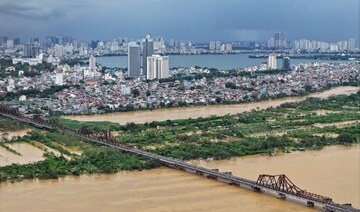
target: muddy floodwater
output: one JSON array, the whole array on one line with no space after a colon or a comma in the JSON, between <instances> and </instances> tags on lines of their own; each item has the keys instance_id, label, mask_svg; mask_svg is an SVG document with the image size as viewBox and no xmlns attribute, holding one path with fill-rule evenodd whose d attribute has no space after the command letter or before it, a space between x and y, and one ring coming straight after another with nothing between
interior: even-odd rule
<instances>
[{"instance_id":1,"label":"muddy floodwater","mask_svg":"<svg viewBox=\"0 0 360 212\"><path fill-rule=\"evenodd\" d=\"M262 211L315 211L303 206L250 191L179 171L166 168L159 168L153 170L126 172L110 175L96 175L62 178L58 180L32 180L14 183L6 183L0 184L0 211L149 211ZM309 191L332 197L336 201L343 203L351 202L356 207L360 208L360 145L348 147L339 146L326 148L320 151L308 151L279 155L275 157L263 156L252 156L220 161L190 161L211 168L218 168L222 171L231 171L233 174L255 180L259 174L285 174L298 186Z\"/></svg>"},{"instance_id":2,"label":"muddy floodwater","mask_svg":"<svg viewBox=\"0 0 360 212\"><path fill-rule=\"evenodd\" d=\"M4 144L8 147L14 150L21 155L18 155L11 152L2 147L0 147L0 167L2 166L6 166L15 163L22 164L26 164L43 160L46 158L42 155L46 152L33 146L27 143L22 143L17 142L19 143L12 143Z\"/></svg>"},{"instance_id":3,"label":"muddy floodwater","mask_svg":"<svg viewBox=\"0 0 360 212\"><path fill-rule=\"evenodd\" d=\"M32 129L28 128L30 129L25 129L17 131L3 132L0 131L0 137L2 137L6 132L7 136L5 136L6 138L10 140L14 137L21 137L26 135L27 133L32 131Z\"/></svg>"},{"instance_id":4,"label":"muddy floodwater","mask_svg":"<svg viewBox=\"0 0 360 212\"><path fill-rule=\"evenodd\" d=\"M360 87L342 86L343 87L338 87L319 93L312 94L304 97L291 97L279 99L257 102L229 105L222 105L202 106L182 108L161 109L150 111L146 111L124 112L107 114L84 116L65 116L64 118L81 121L108 121L123 124L131 122L138 123L142 123L156 121L163 121L167 120L195 118L204 117L208 117L214 115L220 116L230 114L234 114L251 111L253 109L264 109L278 106L286 102L296 102L304 100L308 97L313 97L326 98L332 95L341 95L339 94L349 95L359 91Z\"/></svg>"}]
</instances>

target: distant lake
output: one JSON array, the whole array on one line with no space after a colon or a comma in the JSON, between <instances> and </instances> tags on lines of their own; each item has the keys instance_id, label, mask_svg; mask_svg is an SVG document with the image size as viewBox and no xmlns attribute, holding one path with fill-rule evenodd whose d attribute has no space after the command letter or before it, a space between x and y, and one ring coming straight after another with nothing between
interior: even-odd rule
<instances>
[{"instance_id":1,"label":"distant lake","mask_svg":"<svg viewBox=\"0 0 360 212\"><path fill-rule=\"evenodd\" d=\"M202 67L215 68L223 70L226 70L238 68L243 68L249 66L254 66L258 65L263 62L267 62L267 59L250 59L247 57L251 54L230 54L228 55L170 55L170 68L177 67L191 67L198 66ZM125 68L128 66L127 61L127 56L110 56L106 57L97 57L97 63L110 68L118 67ZM295 59L291 59L291 65L296 65L307 62L321 61L323 60L311 60ZM279 68L283 67L282 66L282 59L278 59L277 63ZM343 61L337 61L340 62L345 62Z\"/></svg>"}]
</instances>

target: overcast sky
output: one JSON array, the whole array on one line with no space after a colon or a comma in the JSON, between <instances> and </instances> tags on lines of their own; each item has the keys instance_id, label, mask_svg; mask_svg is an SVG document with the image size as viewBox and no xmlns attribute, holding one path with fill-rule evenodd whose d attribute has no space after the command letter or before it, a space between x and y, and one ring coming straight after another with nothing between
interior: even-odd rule
<instances>
[{"instance_id":1,"label":"overcast sky","mask_svg":"<svg viewBox=\"0 0 360 212\"><path fill-rule=\"evenodd\" d=\"M132 38L141 38L148 33L166 38L185 39L196 41L220 40L227 41L252 40L265 40L276 31L285 31L288 40L305 38L320 40L333 41L359 37L359 0L0 0L0 35L7 35L11 37L19 37L23 39L33 36L43 37L57 34L70 35L81 40L87 40L98 39L103 40L126 36Z\"/></svg>"}]
</instances>

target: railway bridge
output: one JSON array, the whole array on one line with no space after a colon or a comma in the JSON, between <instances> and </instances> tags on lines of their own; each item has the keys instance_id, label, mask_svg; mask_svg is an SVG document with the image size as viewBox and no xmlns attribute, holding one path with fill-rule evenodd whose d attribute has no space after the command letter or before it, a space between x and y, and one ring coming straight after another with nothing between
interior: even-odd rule
<instances>
[{"instance_id":1,"label":"railway bridge","mask_svg":"<svg viewBox=\"0 0 360 212\"><path fill-rule=\"evenodd\" d=\"M305 203L309 207L319 207L330 212L343 212L347 211L352 212L360 212L360 210L352 207L351 204L341 204L334 202L331 198L309 192L298 187L285 175L260 175L256 181L234 176L229 172L223 173L216 169L210 169L195 165L173 158L167 157L137 149L123 144L118 141L112 136L111 132L106 131L100 132L84 127L77 131L63 126L56 120L46 120L38 115L26 116L16 109L4 105L0 105L0 115L19 121L27 123L39 128L49 130L55 130L73 135L81 138L87 141L102 145L111 147L122 151L140 156L147 159L151 159L159 161L164 166L175 169L185 171L189 173L220 181L224 183L249 189L258 192L269 194L284 199L294 199Z\"/></svg>"}]
</instances>

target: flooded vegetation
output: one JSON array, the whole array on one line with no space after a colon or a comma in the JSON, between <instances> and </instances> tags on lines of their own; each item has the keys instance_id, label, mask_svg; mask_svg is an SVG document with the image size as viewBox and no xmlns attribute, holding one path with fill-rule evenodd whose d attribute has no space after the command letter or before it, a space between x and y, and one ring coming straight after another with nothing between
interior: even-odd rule
<instances>
[{"instance_id":1,"label":"flooded vegetation","mask_svg":"<svg viewBox=\"0 0 360 212\"><path fill-rule=\"evenodd\" d=\"M21 164L26 164L34 162L37 162L45 159L45 157L43 157L44 151L37 148L33 146L28 143L18 142L14 143L10 143L6 144L5 145L18 153L19 153L19 155L9 151L3 147L0 147L0 166L4 166L9 165L14 163Z\"/></svg>"},{"instance_id":2,"label":"flooded vegetation","mask_svg":"<svg viewBox=\"0 0 360 212\"><path fill-rule=\"evenodd\" d=\"M303 206L250 191L179 171L165 168L160 168L151 170L126 172L108 175L94 175L62 178L54 180L32 180L15 183L0 183L0 197L2 201L0 205L0 211L43 211L51 208L55 211L118 211L120 207L122 211L256 211L315 211ZM360 148L358 145L349 147L329 147L319 151L310 151L279 155L275 157L265 156L249 156L227 160L209 162L205 161L192 161L209 168L215 167L222 171L231 171L236 175L255 180L260 173L276 174L283 173L287 175L300 187L309 191L329 196L340 202L351 202L356 207L360 208L360 191L358 190L360 181L360 167L354 161L360 161Z\"/></svg>"},{"instance_id":3,"label":"flooded vegetation","mask_svg":"<svg viewBox=\"0 0 360 212\"><path fill-rule=\"evenodd\" d=\"M211 158L216 160L248 155L261 154L274 154L284 152L302 151L308 149L321 149L326 146L332 145L360 143L360 127L358 122L360 118L360 93L355 94L334 96L327 98L309 98L301 102L286 102L275 108L271 107L265 110L254 110L235 115L215 116L204 118L161 121L139 124L130 123L125 125L108 122L79 122L62 118L61 123L65 126L75 130L79 129L84 126L97 130L106 130L112 131L118 141L131 147L141 149L161 155L186 160ZM120 161L127 157L115 151L101 148L82 142L77 138L63 133L55 132L43 132L33 131L18 141L26 142L46 152L46 161L35 164L31 164L26 167L17 167L15 172L11 171L16 166L0 168L1 177L2 181L38 178L54 178L69 175L74 175L94 173L111 173L123 170L145 169L158 166L158 164L133 158L128 161ZM50 162L58 165L46 168L46 164ZM107 164L105 160L118 162L114 164ZM37 172L28 173L32 169L36 168ZM15 150L11 149L16 154L23 156ZM45 167L49 174L44 174ZM319 111L326 111L326 113L319 113ZM19 179L19 175L24 176Z\"/></svg>"},{"instance_id":4,"label":"flooded vegetation","mask_svg":"<svg viewBox=\"0 0 360 212\"><path fill-rule=\"evenodd\" d=\"M358 208L360 194L354 187L359 187L360 172L358 164L360 153L360 127L360 93L351 94L352 91L346 94L327 98L313 97L303 101L296 100L280 104L276 107L256 108L235 115L209 116L205 118L158 121L141 124L129 123L125 125L108 122L84 122L62 119L61 123L73 129L79 129L84 125L96 130L111 130L118 141L134 147L162 155L181 159L210 168L217 168L221 171L230 171L235 175L255 180L259 174L285 174L299 186L312 192L329 196L340 202L351 202ZM37 198L42 198L46 194L51 194L57 204L61 203L59 210L89 210L100 208L112 211L120 206L125 210L144 210L150 208L154 211L164 210L170 208L174 211L190 211L208 209L215 210L247 210L252 211L265 210L312 211L305 207L204 179L174 170L161 168L139 172L119 172L127 170L142 170L160 167L155 161L144 160L132 155L126 154L110 148L98 147L63 133L34 130L16 141L2 143L0 154L10 159L6 162L1 159L0 176L0 195L2 199L6 191L6 205L1 205L0 209L5 208L17 211L21 210ZM75 200L71 198L72 204L56 190L60 186L65 193L70 195L74 192L82 194ZM35 206L34 211L41 210L56 203L45 201ZM85 201L107 200L91 208L84 207ZM23 206L15 203L19 195L25 200ZM96 173L118 173L111 175L83 175ZM33 190L36 195L29 195L21 189ZM25 179L37 179L32 181L28 180L11 184L9 183ZM44 181L39 179L58 179ZM69 175L73 177L60 178ZM19 164L8 165L14 162Z\"/></svg>"}]
</instances>

